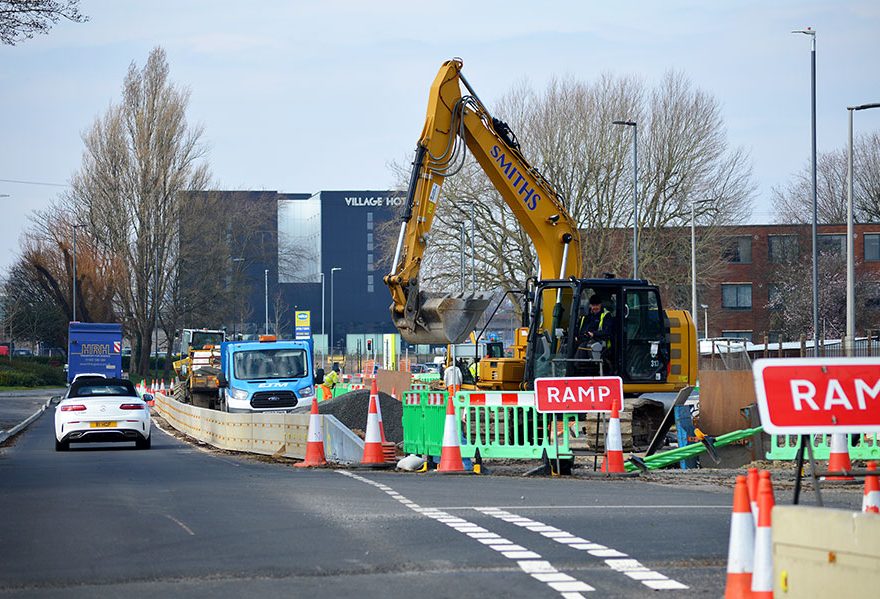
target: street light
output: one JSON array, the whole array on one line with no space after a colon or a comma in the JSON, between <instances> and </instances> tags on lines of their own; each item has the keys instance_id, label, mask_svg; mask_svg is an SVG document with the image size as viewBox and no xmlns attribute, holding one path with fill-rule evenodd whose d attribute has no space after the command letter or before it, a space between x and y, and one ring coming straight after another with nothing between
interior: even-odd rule
<instances>
[{"instance_id":1,"label":"street light","mask_svg":"<svg viewBox=\"0 0 880 599\"><path fill-rule=\"evenodd\" d=\"M264 286L265 308L265 334L268 335L269 333L269 320L268 316L269 312L268 307L268 269L264 269Z\"/></svg>"},{"instance_id":2,"label":"street light","mask_svg":"<svg viewBox=\"0 0 880 599\"><path fill-rule=\"evenodd\" d=\"M331 267L331 303L330 336L330 351L332 351L332 344L334 332L334 276L335 272L343 270L340 267Z\"/></svg>"},{"instance_id":3,"label":"street light","mask_svg":"<svg viewBox=\"0 0 880 599\"><path fill-rule=\"evenodd\" d=\"M691 313L694 320L695 330L697 339L699 339L698 328L697 302L696 269L695 225L695 205L708 203L712 201L711 199L702 199L704 200L691 201L690 205L691 219L691 289L692 300L691 305L692 308Z\"/></svg>"},{"instance_id":4,"label":"street light","mask_svg":"<svg viewBox=\"0 0 880 599\"><path fill-rule=\"evenodd\" d=\"M73 254L72 261L73 273L72 296L72 321L76 322L76 306L77 284L77 229L86 226L83 224L73 224Z\"/></svg>"},{"instance_id":5,"label":"street light","mask_svg":"<svg viewBox=\"0 0 880 599\"><path fill-rule=\"evenodd\" d=\"M816 32L810 28L790 32L808 35L811 39L811 88L812 108L811 113L812 135L812 257L813 261L812 272L813 327L814 331L813 339L814 343L814 356L818 356L819 334L818 259L817 220L818 220L817 189L816 110Z\"/></svg>"},{"instance_id":6,"label":"street light","mask_svg":"<svg viewBox=\"0 0 880 599\"><path fill-rule=\"evenodd\" d=\"M700 306L704 311L704 338L708 339L708 304L700 304Z\"/></svg>"},{"instance_id":7,"label":"street light","mask_svg":"<svg viewBox=\"0 0 880 599\"><path fill-rule=\"evenodd\" d=\"M637 280L638 276L638 193L637 189L638 185L637 138L637 123L633 121L616 120L611 123L616 125L629 126L633 127L633 171L634 169L633 191L633 272L632 278Z\"/></svg>"},{"instance_id":8,"label":"street light","mask_svg":"<svg viewBox=\"0 0 880 599\"><path fill-rule=\"evenodd\" d=\"M322 338L326 344L327 340L325 334L325 276L324 272L320 272L321 282L321 292L322 298L321 302L322 324L321 332ZM325 357L327 352L324 352Z\"/></svg>"},{"instance_id":9,"label":"street light","mask_svg":"<svg viewBox=\"0 0 880 599\"><path fill-rule=\"evenodd\" d=\"M876 108L880 108L880 103L870 103L855 106L847 107L849 115L848 146L848 186L847 209L847 264L846 321L846 344L845 348L847 356L853 356L855 334L855 284L854 261L854 225L853 182L854 178L853 169L853 112Z\"/></svg>"}]
</instances>

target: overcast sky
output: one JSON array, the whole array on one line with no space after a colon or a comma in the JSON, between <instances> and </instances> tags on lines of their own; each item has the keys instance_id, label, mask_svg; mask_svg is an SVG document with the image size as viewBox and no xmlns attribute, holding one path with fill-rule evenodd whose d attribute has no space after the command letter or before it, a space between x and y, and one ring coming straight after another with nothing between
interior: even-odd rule
<instances>
[{"instance_id":1,"label":"overcast sky","mask_svg":"<svg viewBox=\"0 0 880 599\"><path fill-rule=\"evenodd\" d=\"M83 131L112 103L118 102L123 78L132 60L142 66L153 46L166 48L173 80L191 89L190 121L204 124L214 182L222 189L267 189L289 192L350 189L386 189L394 182L388 163L409 159L422 127L429 86L443 60L455 56L463 58L467 77L488 106L523 79L540 89L553 75L591 80L603 72L639 76L652 85L669 69L679 70L720 101L731 143L749 150L758 187L753 222L772 222L770 193L810 160L810 41L789 31L810 26L817 30L818 151L846 146L847 105L880 101L880 1L777 1L551 2L448 0L441 3L408 1L182 0L81 0L81 11L91 19L86 24L60 23L50 34L0 49L0 276L18 253L18 238L33 210L44 208L80 166ZM857 114L856 132L880 130L880 109Z\"/></svg>"}]
</instances>

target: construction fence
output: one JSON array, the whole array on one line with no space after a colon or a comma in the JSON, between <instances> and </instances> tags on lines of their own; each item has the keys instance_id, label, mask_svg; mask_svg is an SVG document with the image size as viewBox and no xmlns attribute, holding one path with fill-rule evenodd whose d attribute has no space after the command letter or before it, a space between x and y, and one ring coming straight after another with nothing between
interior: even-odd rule
<instances>
[{"instance_id":1,"label":"construction fence","mask_svg":"<svg viewBox=\"0 0 880 599\"><path fill-rule=\"evenodd\" d=\"M156 394L155 399L155 408L168 424L180 432L198 440L220 449L299 459L305 459L310 414L268 413L232 414L181 403L163 394ZM325 455L328 461L340 463L354 463L360 461L363 451L363 441L331 415L321 415Z\"/></svg>"}]
</instances>

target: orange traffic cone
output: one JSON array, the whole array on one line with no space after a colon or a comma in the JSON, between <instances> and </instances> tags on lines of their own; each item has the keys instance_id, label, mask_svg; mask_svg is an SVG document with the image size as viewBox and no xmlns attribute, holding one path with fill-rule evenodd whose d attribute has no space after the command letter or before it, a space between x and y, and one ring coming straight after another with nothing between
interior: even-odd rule
<instances>
[{"instance_id":1,"label":"orange traffic cone","mask_svg":"<svg viewBox=\"0 0 880 599\"><path fill-rule=\"evenodd\" d=\"M161 380L160 388L159 386L159 392L164 395L166 391L164 379L163 377Z\"/></svg>"},{"instance_id":2,"label":"orange traffic cone","mask_svg":"<svg viewBox=\"0 0 880 599\"><path fill-rule=\"evenodd\" d=\"M831 434L831 444L828 468L828 472L848 472L852 470L852 467L848 451L846 434ZM852 476L825 476L822 480L849 481L854 480Z\"/></svg>"},{"instance_id":3,"label":"orange traffic cone","mask_svg":"<svg viewBox=\"0 0 880 599\"><path fill-rule=\"evenodd\" d=\"M370 399L365 438L364 452L361 463L366 465L375 464L381 464L385 462L380 435L377 408L376 396L371 395Z\"/></svg>"},{"instance_id":4,"label":"orange traffic cone","mask_svg":"<svg viewBox=\"0 0 880 599\"><path fill-rule=\"evenodd\" d=\"M752 513L754 525L757 526L758 514L758 495L759 473L758 468L749 468L747 476L747 486L751 512Z\"/></svg>"},{"instance_id":5,"label":"orange traffic cone","mask_svg":"<svg viewBox=\"0 0 880 599\"><path fill-rule=\"evenodd\" d=\"M754 564L751 589L753 599L772 599L773 595L772 523L771 514L775 503L769 471L761 471L759 480L758 493L759 517L755 537Z\"/></svg>"},{"instance_id":6,"label":"orange traffic cone","mask_svg":"<svg viewBox=\"0 0 880 599\"><path fill-rule=\"evenodd\" d=\"M610 473L625 473L623 455L619 411L617 400L615 399L612 406L611 416L608 422L605 443L605 459L603 463L602 471Z\"/></svg>"},{"instance_id":7,"label":"orange traffic cone","mask_svg":"<svg viewBox=\"0 0 880 599\"><path fill-rule=\"evenodd\" d=\"M751 597L752 574L755 544L755 526L749 502L747 477L739 475L736 480L730 531L725 599L743 599Z\"/></svg>"},{"instance_id":8,"label":"orange traffic cone","mask_svg":"<svg viewBox=\"0 0 880 599\"><path fill-rule=\"evenodd\" d=\"M880 513L880 483L877 476L866 476L865 481L862 511L870 513ZM869 461L866 468L870 471L877 471L877 464L873 461Z\"/></svg>"},{"instance_id":9,"label":"orange traffic cone","mask_svg":"<svg viewBox=\"0 0 880 599\"><path fill-rule=\"evenodd\" d=\"M173 397L174 393L174 379L171 379L170 381L169 388L169 392Z\"/></svg>"},{"instance_id":10,"label":"orange traffic cone","mask_svg":"<svg viewBox=\"0 0 880 599\"><path fill-rule=\"evenodd\" d=\"M295 467L306 467L323 466L327 464L325 456L323 439L322 422L319 412L317 398L313 397L310 414L307 445L305 458L303 462L295 464Z\"/></svg>"},{"instance_id":11,"label":"orange traffic cone","mask_svg":"<svg viewBox=\"0 0 880 599\"><path fill-rule=\"evenodd\" d=\"M440 472L465 472L460 450L459 431L452 397L450 396L447 401L447 407L440 463L437 469Z\"/></svg>"},{"instance_id":12,"label":"orange traffic cone","mask_svg":"<svg viewBox=\"0 0 880 599\"><path fill-rule=\"evenodd\" d=\"M371 401L375 398L377 415L381 442L386 443L387 442L384 430L381 409L381 403L379 397L376 379L374 378L371 385L370 395Z\"/></svg>"}]
</instances>

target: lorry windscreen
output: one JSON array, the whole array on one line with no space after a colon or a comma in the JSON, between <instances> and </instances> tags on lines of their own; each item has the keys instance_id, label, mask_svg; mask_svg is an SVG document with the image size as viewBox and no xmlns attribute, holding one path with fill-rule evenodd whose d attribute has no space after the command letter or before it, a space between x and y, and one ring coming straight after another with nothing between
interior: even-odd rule
<instances>
[{"instance_id":1,"label":"lorry windscreen","mask_svg":"<svg viewBox=\"0 0 880 599\"><path fill-rule=\"evenodd\" d=\"M224 333L215 333L201 332L195 331L192 335L191 347L198 349L200 349L207 345L219 346L224 340Z\"/></svg>"},{"instance_id":2,"label":"lorry windscreen","mask_svg":"<svg viewBox=\"0 0 880 599\"><path fill-rule=\"evenodd\" d=\"M301 378L307 375L306 364L306 351L299 349L263 349L259 350L234 352L234 374L237 379L244 380L276 378Z\"/></svg>"}]
</instances>

